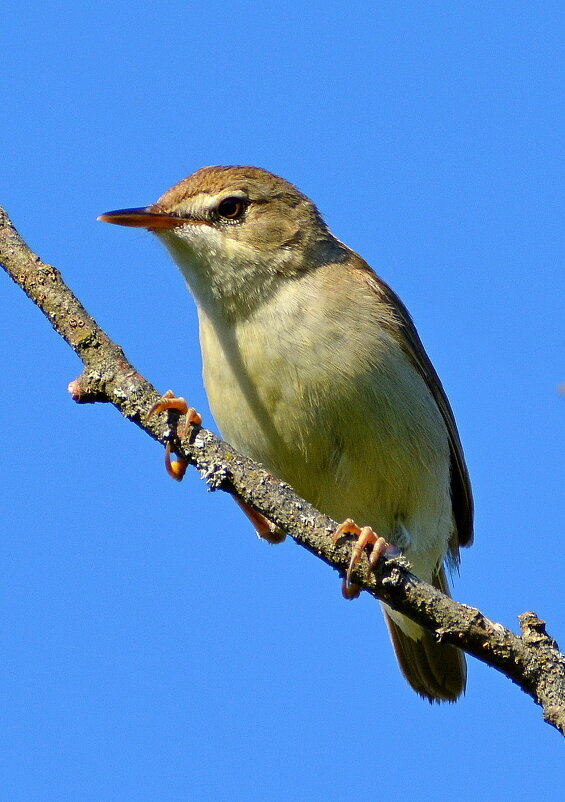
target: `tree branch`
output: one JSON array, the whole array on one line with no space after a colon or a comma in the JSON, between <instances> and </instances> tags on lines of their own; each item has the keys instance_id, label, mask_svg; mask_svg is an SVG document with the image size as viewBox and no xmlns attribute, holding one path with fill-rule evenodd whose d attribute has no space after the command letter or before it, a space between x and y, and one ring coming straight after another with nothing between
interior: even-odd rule
<instances>
[{"instance_id":1,"label":"tree branch","mask_svg":"<svg viewBox=\"0 0 565 802\"><path fill-rule=\"evenodd\" d=\"M6 271L42 311L83 362L84 370L69 386L73 399L79 403L108 402L160 444L171 442L174 450L196 468L212 490L220 489L237 496L291 535L296 542L344 575L349 562L350 545L332 545L331 536L338 524L297 496L289 486L276 480L258 464L243 456L208 430L195 426L181 443L176 434L177 413L171 412L166 423L162 415L147 418L147 414L160 395L127 360L121 348L111 341L64 283L58 270L40 260L21 239L5 212L0 207L0 262ZM368 561L361 561L352 577L365 591L433 631L439 641L453 644L509 677L542 707L544 719L565 734L565 657L545 631L545 624L531 611L519 616L521 636L490 620L477 609L456 602L411 574L405 559L380 560L376 575L368 571Z\"/></svg>"}]
</instances>

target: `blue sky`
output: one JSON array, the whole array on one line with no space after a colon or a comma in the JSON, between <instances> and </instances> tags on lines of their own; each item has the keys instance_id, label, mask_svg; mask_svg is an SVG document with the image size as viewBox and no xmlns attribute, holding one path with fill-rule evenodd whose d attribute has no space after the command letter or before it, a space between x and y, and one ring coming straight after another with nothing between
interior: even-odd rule
<instances>
[{"instance_id":1,"label":"blue sky","mask_svg":"<svg viewBox=\"0 0 565 802\"><path fill-rule=\"evenodd\" d=\"M165 251L145 232L102 225L95 218L107 209L147 204L182 177L205 164L251 163L284 175L316 201L335 234L364 256L406 301L452 401L471 473L476 503L476 543L464 556L454 595L511 627L527 608L548 619L551 634L565 644L563 591L565 502L563 490L565 345L562 204L564 172L562 3L257 3L139 3L29 3L2 11L3 124L0 128L0 200L36 252L60 268L66 280L141 372L159 388L183 393L213 427L202 389L194 306ZM17 288L0 276L1 329L0 368L4 384L1 569L2 798L9 800L340 800L345 798L510 799L554 798L563 776L562 742L526 696L497 673L470 659L467 696L455 706L430 707L410 692L397 670L378 607L369 597L345 603L335 574L290 542L275 548L258 541L230 498L209 494L193 472L178 486L163 471L161 450L108 406L75 406L65 392L81 365Z\"/></svg>"}]
</instances>

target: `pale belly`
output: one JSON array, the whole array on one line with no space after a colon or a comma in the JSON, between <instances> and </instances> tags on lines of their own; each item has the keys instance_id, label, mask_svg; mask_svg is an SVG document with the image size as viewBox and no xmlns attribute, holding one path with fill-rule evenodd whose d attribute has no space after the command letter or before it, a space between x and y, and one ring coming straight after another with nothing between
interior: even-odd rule
<instances>
[{"instance_id":1,"label":"pale belly","mask_svg":"<svg viewBox=\"0 0 565 802\"><path fill-rule=\"evenodd\" d=\"M303 497L338 521L352 516L360 525L368 524L387 539L399 543L422 578L429 580L436 565L444 557L452 528L448 438L440 412L419 375L406 362L399 350L376 343L371 347L383 354L361 354L361 348L340 353L341 342L321 342L313 327L302 333L272 326L265 337L265 327L248 322L234 331L221 331L201 316L201 340L204 364L204 380L212 412L223 437L238 450L260 462L277 477L289 483Z\"/></svg>"}]
</instances>

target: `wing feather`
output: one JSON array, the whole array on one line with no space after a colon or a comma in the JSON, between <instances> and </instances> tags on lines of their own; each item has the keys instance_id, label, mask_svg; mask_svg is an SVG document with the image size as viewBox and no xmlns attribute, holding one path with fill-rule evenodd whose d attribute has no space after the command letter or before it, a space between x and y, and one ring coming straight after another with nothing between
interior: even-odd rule
<instances>
[{"instance_id":1,"label":"wing feather","mask_svg":"<svg viewBox=\"0 0 565 802\"><path fill-rule=\"evenodd\" d=\"M471 546L473 539L473 500L470 480L463 453L463 449L451 407L438 375L433 366L425 350L408 310L390 287L359 257L361 264L358 268L364 275L365 280L372 291L393 310L392 326L400 340L403 349L428 386L444 419L449 438L451 458L451 493L456 534L450 545L450 556L454 562L458 563L458 546Z\"/></svg>"}]
</instances>

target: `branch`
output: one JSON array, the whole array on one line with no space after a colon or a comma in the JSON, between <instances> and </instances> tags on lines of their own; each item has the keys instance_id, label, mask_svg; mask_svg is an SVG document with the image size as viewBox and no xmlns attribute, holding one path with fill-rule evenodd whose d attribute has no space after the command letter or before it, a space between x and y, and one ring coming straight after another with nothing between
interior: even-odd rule
<instances>
[{"instance_id":1,"label":"branch","mask_svg":"<svg viewBox=\"0 0 565 802\"><path fill-rule=\"evenodd\" d=\"M21 239L5 212L0 206L0 262L10 276L42 311L83 362L84 371L68 388L77 403L110 402L123 415L163 445L170 441L176 453L195 466L212 490L221 489L241 499L291 535L294 540L344 576L350 557L350 545L333 545L331 537L338 524L317 510L257 464L240 454L208 430L195 426L182 442L176 435L177 413L171 412L166 423L163 415L147 418L147 414L160 395L126 358L121 348L111 341L64 283L58 270L40 260ZM438 641L453 644L506 675L543 708L544 719L565 734L565 657L545 631L545 624L531 611L519 616L521 636L490 620L477 609L456 602L410 573L408 563L400 557L380 561L375 574L368 570L368 561L360 561L351 578L370 594L434 632Z\"/></svg>"}]
</instances>

